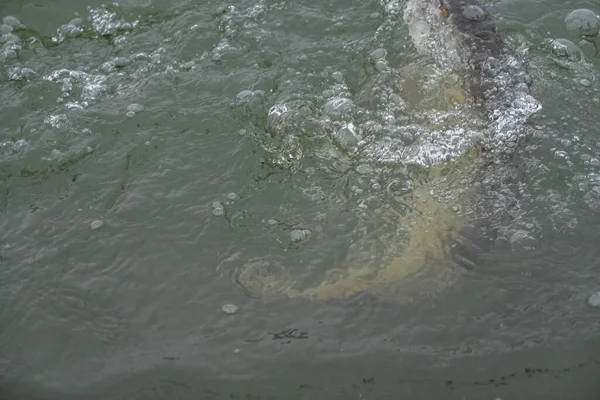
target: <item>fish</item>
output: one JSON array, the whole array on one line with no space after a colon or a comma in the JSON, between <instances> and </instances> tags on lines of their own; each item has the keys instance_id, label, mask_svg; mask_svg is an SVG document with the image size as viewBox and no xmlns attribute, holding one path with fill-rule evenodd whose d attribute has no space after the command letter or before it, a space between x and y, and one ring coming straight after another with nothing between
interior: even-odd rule
<instances>
[{"instance_id":1,"label":"fish","mask_svg":"<svg viewBox=\"0 0 600 400\"><path fill-rule=\"evenodd\" d=\"M463 127L447 127L450 123L446 121L430 127L439 131L437 136L428 136L411 149L389 146L386 141L367 148L371 154L382 154L392 160L397 156L402 164L415 160L417 173L423 176L422 183L413 188L411 213L398 223L402 229L409 228L409 239L400 254L389 259L385 266L368 264L350 265L329 269L320 283L304 289L289 284L289 276L281 272L280 280L259 275L268 285L261 291L259 285L252 284L253 293L273 293L272 287L281 288L279 293L291 298L303 298L318 301L347 301L354 298L374 298L393 303L412 303L432 300L457 282L463 274L478 267L478 259L493 247L496 235L497 217L507 210L494 210L493 198L487 200L484 185L474 185L492 175L505 180L516 171L510 167L510 158L529 118L541 109L541 105L530 93L531 80L524 65L511 51L499 34L493 19L487 9L476 0L405 0L403 17L412 45L422 57L416 64L404 66L398 69L382 68L365 87L359 97L368 107L377 107L377 101L390 102L387 88L394 86L417 112L431 108L458 109L456 124L462 125L461 117L481 120L481 125L471 128L478 131L473 140L460 141ZM459 200L463 209L474 210L469 217L457 212L434 196L431 192L450 191L453 185L463 185ZM460 143L460 150L449 162L444 154L428 157L438 147L446 147L454 141L447 138L453 134ZM254 263L240 269L250 271ZM359 263L369 257L355 257ZM391 105L386 103L381 108L386 111ZM400 124L390 117L391 124ZM386 88L383 98L381 87ZM441 144L431 143L440 140Z\"/></svg>"}]
</instances>

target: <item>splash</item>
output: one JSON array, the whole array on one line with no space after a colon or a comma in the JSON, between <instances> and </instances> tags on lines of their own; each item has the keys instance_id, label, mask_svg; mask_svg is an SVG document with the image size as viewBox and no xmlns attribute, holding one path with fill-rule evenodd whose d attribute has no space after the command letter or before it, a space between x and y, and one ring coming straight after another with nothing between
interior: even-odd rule
<instances>
[{"instance_id":1,"label":"splash","mask_svg":"<svg viewBox=\"0 0 600 400\"><path fill-rule=\"evenodd\" d=\"M361 252L372 254L369 237L358 235L354 246L357 250L343 267L328 270L323 281L305 289L294 288L284 291L288 296L322 300L347 298L364 291L392 301L414 301L434 296L457 279L463 268L457 268L457 259L464 265L472 266L472 260L452 256L453 248L474 239L461 236L471 222L485 213L474 215L484 205L478 199L481 185L472 185L482 179L483 165L491 163L497 166L502 158L513 152L517 142L530 132L525 129L526 121L542 107L529 93L530 78L523 63L504 46L485 10L478 6L469 9L459 0L442 4L437 1L409 0L405 4L397 1L382 2L385 12L384 21L374 35L369 61L370 78L355 95L346 85L341 73L330 73L333 83L321 105L313 98L308 108L299 96L281 95L282 101L272 106L267 118L270 146L262 148L282 165L292 169L300 167L309 142L321 151L310 151L311 156L319 155L324 164L350 165L360 175L382 181L390 176L404 183L410 194L402 196L406 211L398 215L389 202L372 210L358 209L359 221L355 231L362 232L369 217L384 220L392 220L392 234L378 238L386 243L385 257L381 258L364 257ZM404 21L417 54L414 62L395 68L390 67L389 52L382 46ZM384 197L370 190L362 195L366 202L371 196Z\"/></svg>"}]
</instances>

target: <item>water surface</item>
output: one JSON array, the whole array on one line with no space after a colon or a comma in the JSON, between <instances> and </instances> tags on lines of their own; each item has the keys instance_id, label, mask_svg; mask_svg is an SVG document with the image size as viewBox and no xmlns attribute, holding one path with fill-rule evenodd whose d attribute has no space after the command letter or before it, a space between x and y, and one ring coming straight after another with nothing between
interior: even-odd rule
<instances>
[{"instance_id":1,"label":"water surface","mask_svg":"<svg viewBox=\"0 0 600 400\"><path fill-rule=\"evenodd\" d=\"M382 265L404 249L407 229L403 219L412 206L405 196L414 187L409 167L377 158L377 152L356 154L324 133L322 120L327 104L343 105L346 98L357 102L346 114L329 113L333 127L370 118L382 124L393 114L396 126L424 124L418 115L384 107L356 97L377 75L372 52L385 48L387 64L395 69L419 61L401 17L402 3L233 1L229 3L177 1L126 1L117 5L99 1L5 2L0 4L0 17L15 16L23 25L14 55L0 63L0 379L0 394L8 399L99 398L400 398L596 398L600 368L599 314L586 299L600 289L598 235L600 224L600 90L598 53L572 58L559 56L546 44L547 39L581 40L568 33L562 20L573 9L584 7L600 12L595 2L498 1L487 4L512 52L524 61L532 80L531 93L543 106L525 128L509 165L479 176L485 194L477 202L498 234L491 247L451 285L428 301L398 302L377 300L368 294L330 303L299 298L250 296L234 278L251 259L284 266L299 289L317 286L329 269L361 264ZM275 125L268 111L286 104L301 104L306 112L288 125ZM240 307L232 316L220 310L228 302ZM295 230L308 231L305 240L292 241ZM460 204L459 191L448 197Z\"/></svg>"}]
</instances>

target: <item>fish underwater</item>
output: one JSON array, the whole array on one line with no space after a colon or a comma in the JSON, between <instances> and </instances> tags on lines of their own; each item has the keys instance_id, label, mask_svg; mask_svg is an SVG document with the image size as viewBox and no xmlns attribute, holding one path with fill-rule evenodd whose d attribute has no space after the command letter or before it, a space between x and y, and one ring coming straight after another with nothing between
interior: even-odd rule
<instances>
[{"instance_id":1,"label":"fish underwater","mask_svg":"<svg viewBox=\"0 0 600 400\"><path fill-rule=\"evenodd\" d=\"M377 137L360 150L382 164L407 166L414 182L410 195L411 211L394 220L407 238L403 246L384 261L370 262L359 254L350 257L346 266L328 270L323 280L309 287L299 289L282 262L255 259L236 269L235 279L251 297L264 298L277 295L323 301L352 299L365 293L393 303L420 302L434 298L457 281L462 274L477 266L477 257L493 244L494 231L489 202L482 202L482 181L490 174L502 175L499 180L510 178L515 169L499 167L508 164L530 117L542 108L540 103L530 95L531 80L522 61L513 55L502 40L488 11L477 0L407 0L403 3L392 1L383 5L393 14L401 3L403 19L413 46L421 57L413 63L396 68L389 67L381 55L386 51L373 51L373 76L356 96L357 103L373 114L384 114L399 104L410 118L401 121L387 113L379 124L366 123L348 130L361 129L364 136ZM285 136L284 129L276 130L296 118L304 118L305 114L288 106L279 108L269 122L275 136ZM412 129L418 131L409 142L396 139ZM394 212L389 208L382 214ZM296 102L305 108L306 103Z\"/></svg>"}]
</instances>

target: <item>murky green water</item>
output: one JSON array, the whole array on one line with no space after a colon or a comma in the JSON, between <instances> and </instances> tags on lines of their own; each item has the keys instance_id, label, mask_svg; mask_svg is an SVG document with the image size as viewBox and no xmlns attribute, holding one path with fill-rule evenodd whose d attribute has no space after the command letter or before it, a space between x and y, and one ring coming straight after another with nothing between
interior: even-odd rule
<instances>
[{"instance_id":1,"label":"murky green water","mask_svg":"<svg viewBox=\"0 0 600 400\"><path fill-rule=\"evenodd\" d=\"M254 0L215 2L129 0L116 5L100 1L65 0L33 2L3 0L0 17L14 16L27 27L0 41L5 51L0 71L0 395L7 399L161 399L280 398L343 399L416 398L593 399L600 391L600 313L586 301L600 286L600 251L597 247L600 225L600 59L596 53L600 38L591 38L584 57L564 57L550 49L544 40L563 38L579 43L562 22L569 11L584 7L600 12L596 2L497 1L487 4L512 52L524 62L531 77L531 93L543 107L523 129L516 150L501 163L473 166L476 185L464 178L434 188L450 211L435 215L430 204L411 201L422 169L410 165L409 143L442 124L462 124L477 131L471 114L428 114L397 101L380 102L378 96L391 88L374 62L374 51L385 48L387 66L398 69L422 59L413 49L401 16L402 2L281 2ZM483 221L493 237L485 237L486 248L466 264L439 274L440 259L428 275L405 281L401 254L411 254L410 238L432 238L456 217L463 222ZM396 274L384 275L386 297L366 284L355 294L346 286L327 292L328 302L284 294L283 286L300 292L359 267L378 275L389 265L402 265ZM242 287L249 265L269 265L271 287L255 280ZM354 150L369 138L350 136L349 119L377 133L362 153ZM418 208L431 211L438 229L406 218ZM447 143L445 157L462 145L463 134ZM299 111L287 119L275 119L284 106ZM240 308L230 316L220 308L230 302ZM393 127L415 127L396 132Z\"/></svg>"}]
</instances>

